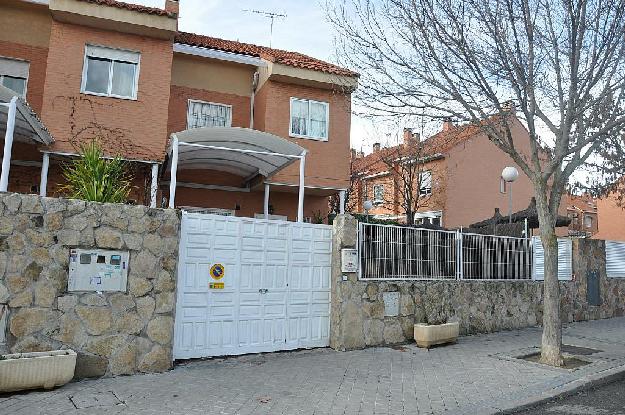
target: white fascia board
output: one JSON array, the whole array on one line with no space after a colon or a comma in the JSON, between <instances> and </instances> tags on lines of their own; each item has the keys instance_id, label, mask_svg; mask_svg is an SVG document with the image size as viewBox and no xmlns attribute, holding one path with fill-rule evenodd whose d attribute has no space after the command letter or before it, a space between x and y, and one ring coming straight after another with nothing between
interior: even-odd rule
<instances>
[{"instance_id":1,"label":"white fascia board","mask_svg":"<svg viewBox=\"0 0 625 415\"><path fill-rule=\"evenodd\" d=\"M49 5L49 0L24 0L25 2L30 3L46 5Z\"/></svg>"},{"instance_id":2,"label":"white fascia board","mask_svg":"<svg viewBox=\"0 0 625 415\"><path fill-rule=\"evenodd\" d=\"M369 179L386 176L390 174L390 172L389 171L386 171L382 172L369 175L363 177L363 179Z\"/></svg>"},{"instance_id":3,"label":"white fascia board","mask_svg":"<svg viewBox=\"0 0 625 415\"><path fill-rule=\"evenodd\" d=\"M174 43L173 50L176 53L180 53L203 57L215 59L260 67L266 67L267 63L260 58L213 49L206 48L178 43Z\"/></svg>"}]
</instances>

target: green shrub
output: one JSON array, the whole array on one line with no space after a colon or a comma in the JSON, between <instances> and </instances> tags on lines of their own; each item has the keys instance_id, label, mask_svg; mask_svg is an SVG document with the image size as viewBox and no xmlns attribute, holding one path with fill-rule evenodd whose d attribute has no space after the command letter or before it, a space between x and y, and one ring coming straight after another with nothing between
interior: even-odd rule
<instances>
[{"instance_id":1,"label":"green shrub","mask_svg":"<svg viewBox=\"0 0 625 415\"><path fill-rule=\"evenodd\" d=\"M127 164L119 157L106 160L101 147L97 139L80 146L79 157L63 166L63 175L67 184L60 189L67 197L97 202L112 203L123 203L127 201L131 188L132 177L127 172Z\"/></svg>"}]
</instances>

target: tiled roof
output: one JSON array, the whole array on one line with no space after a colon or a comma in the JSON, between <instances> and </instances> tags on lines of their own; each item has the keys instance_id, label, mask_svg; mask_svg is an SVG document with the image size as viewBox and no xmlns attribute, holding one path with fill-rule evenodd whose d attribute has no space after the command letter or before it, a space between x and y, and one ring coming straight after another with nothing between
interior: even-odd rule
<instances>
[{"instance_id":1,"label":"tiled roof","mask_svg":"<svg viewBox=\"0 0 625 415\"><path fill-rule=\"evenodd\" d=\"M216 38L208 36L182 32L178 32L175 38L176 42L193 46L197 46L256 57L265 59L269 61L299 68L312 70L342 76L348 76L353 77L358 75L357 73L330 63L296 52L292 52L261 46Z\"/></svg>"},{"instance_id":2,"label":"tiled roof","mask_svg":"<svg viewBox=\"0 0 625 415\"><path fill-rule=\"evenodd\" d=\"M131 4L114 0L79 0L79 1L101 5L113 7L150 14L158 15L163 16L176 17L176 15L163 9L134 4Z\"/></svg>"},{"instance_id":3,"label":"tiled roof","mask_svg":"<svg viewBox=\"0 0 625 415\"><path fill-rule=\"evenodd\" d=\"M425 157L431 157L435 155L444 153L455 145L476 135L481 131L477 125L471 124L453 126L448 130L442 131L421 142L424 146L420 152L420 156ZM409 154L410 150L405 147L403 143L396 146L383 148L378 151L353 160L353 171L368 174L377 173L388 169L387 163L383 162L384 158L393 157L400 157L404 154Z\"/></svg>"}]
</instances>

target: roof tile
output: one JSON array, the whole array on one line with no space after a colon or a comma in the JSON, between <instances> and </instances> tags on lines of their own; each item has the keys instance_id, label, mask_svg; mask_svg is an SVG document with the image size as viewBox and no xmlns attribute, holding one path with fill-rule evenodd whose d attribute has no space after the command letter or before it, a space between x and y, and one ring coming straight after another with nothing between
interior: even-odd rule
<instances>
[{"instance_id":1,"label":"roof tile","mask_svg":"<svg viewBox=\"0 0 625 415\"><path fill-rule=\"evenodd\" d=\"M347 76L354 77L359 75L351 70L296 52L293 52L234 41L226 40L203 35L183 32L178 32L175 38L176 42L194 46L202 47L262 58L273 62L304 69L308 69L341 76Z\"/></svg>"},{"instance_id":2,"label":"roof tile","mask_svg":"<svg viewBox=\"0 0 625 415\"><path fill-rule=\"evenodd\" d=\"M77 0L84 2L100 5L109 6L132 11L163 16L176 17L176 14L167 11L163 9L134 4L131 4L114 0Z\"/></svg>"}]
</instances>

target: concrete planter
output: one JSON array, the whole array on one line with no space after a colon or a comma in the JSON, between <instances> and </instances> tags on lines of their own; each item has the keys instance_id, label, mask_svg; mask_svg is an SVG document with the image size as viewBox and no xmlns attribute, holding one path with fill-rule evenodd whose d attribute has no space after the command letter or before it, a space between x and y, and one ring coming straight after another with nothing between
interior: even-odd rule
<instances>
[{"instance_id":1,"label":"concrete planter","mask_svg":"<svg viewBox=\"0 0 625 415\"><path fill-rule=\"evenodd\" d=\"M73 378L76 362L76 353L72 350L56 350L58 351L9 354L3 356L6 358L0 361L0 392L8 392L29 389L35 389L40 388L49 389L66 384Z\"/></svg>"},{"instance_id":2,"label":"concrete planter","mask_svg":"<svg viewBox=\"0 0 625 415\"><path fill-rule=\"evenodd\" d=\"M436 345L455 342L459 334L459 322L454 322L437 325L419 324L414 324L414 338L418 347L427 348Z\"/></svg>"}]
</instances>

